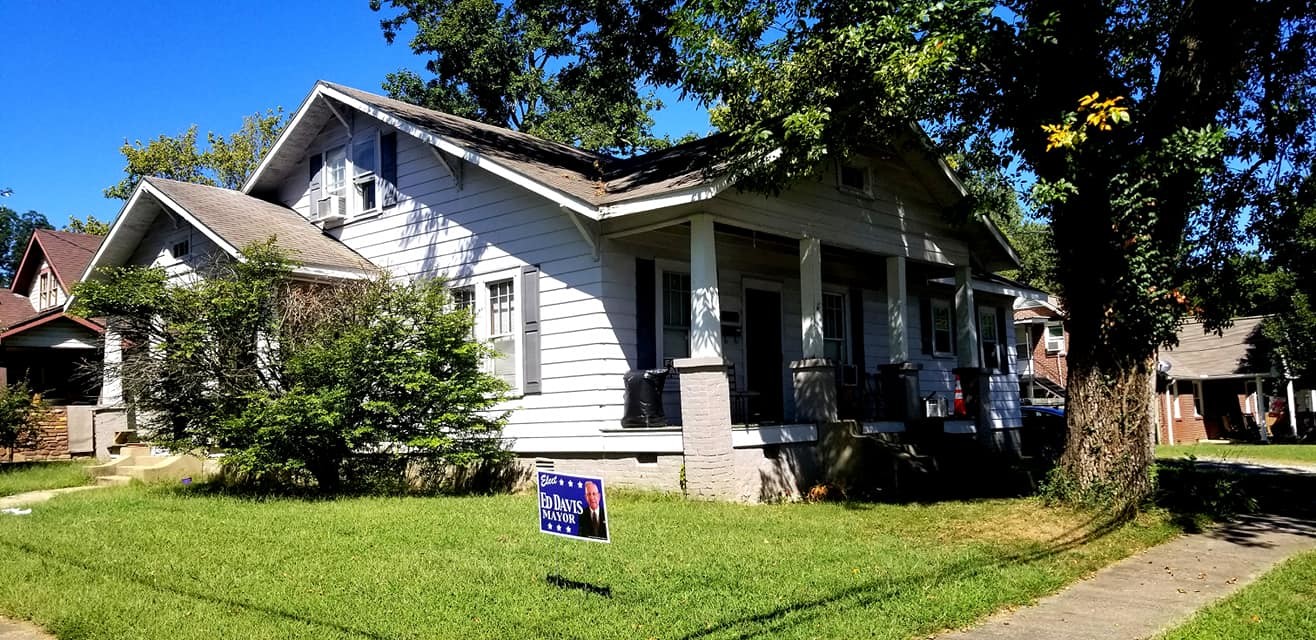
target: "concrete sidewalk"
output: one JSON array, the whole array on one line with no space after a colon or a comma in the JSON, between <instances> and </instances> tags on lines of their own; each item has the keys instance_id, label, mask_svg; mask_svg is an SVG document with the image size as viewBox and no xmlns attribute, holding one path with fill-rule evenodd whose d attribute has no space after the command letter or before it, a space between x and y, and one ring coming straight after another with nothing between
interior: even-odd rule
<instances>
[{"instance_id":1,"label":"concrete sidewalk","mask_svg":"<svg viewBox=\"0 0 1316 640\"><path fill-rule=\"evenodd\" d=\"M0 640L55 640L54 637L46 633L39 628L28 623L8 620L0 617Z\"/></svg>"},{"instance_id":2,"label":"concrete sidewalk","mask_svg":"<svg viewBox=\"0 0 1316 640\"><path fill-rule=\"evenodd\" d=\"M1054 640L1136 640L1150 637L1184 623L1196 611L1241 589L1287 558L1316 548L1316 516L1308 505L1295 505L1291 515L1272 514L1247 517L1204 533L1187 535L1104 568L1089 578L1025 608L999 613L971 628L938 636L938 640ZM1241 473L1296 475L1314 477L1313 470L1288 465L1212 460L1198 465L1228 467Z\"/></svg>"},{"instance_id":3,"label":"concrete sidewalk","mask_svg":"<svg viewBox=\"0 0 1316 640\"><path fill-rule=\"evenodd\" d=\"M0 497L0 509L18 507L47 501L61 494L83 491L101 488L107 485L86 485L65 488L33 491ZM0 640L6 640L2 635Z\"/></svg>"}]
</instances>

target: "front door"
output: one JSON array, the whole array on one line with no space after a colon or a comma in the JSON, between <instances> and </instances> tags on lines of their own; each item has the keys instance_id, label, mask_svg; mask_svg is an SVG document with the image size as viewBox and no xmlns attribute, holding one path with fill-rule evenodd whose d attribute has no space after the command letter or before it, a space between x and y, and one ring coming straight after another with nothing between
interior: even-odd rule
<instances>
[{"instance_id":1,"label":"front door","mask_svg":"<svg viewBox=\"0 0 1316 640\"><path fill-rule=\"evenodd\" d=\"M780 292L748 288L745 291L745 311L746 387L749 392L749 421L755 423L781 422L783 413L782 383L784 372L782 349L782 316Z\"/></svg>"}]
</instances>

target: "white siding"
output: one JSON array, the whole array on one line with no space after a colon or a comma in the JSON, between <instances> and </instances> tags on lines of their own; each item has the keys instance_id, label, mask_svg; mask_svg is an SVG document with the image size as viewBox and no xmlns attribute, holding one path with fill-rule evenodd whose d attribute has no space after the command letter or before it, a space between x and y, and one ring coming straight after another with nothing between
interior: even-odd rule
<instances>
[{"instance_id":1,"label":"white siding","mask_svg":"<svg viewBox=\"0 0 1316 640\"><path fill-rule=\"evenodd\" d=\"M220 259L226 254L203 233L178 217L162 212L152 222L149 230L142 238L128 262L132 265L160 267L164 269L174 282L188 282L195 272L212 261ZM180 242L188 242L189 253L179 258L173 257L172 248Z\"/></svg>"},{"instance_id":2,"label":"white siding","mask_svg":"<svg viewBox=\"0 0 1316 640\"><path fill-rule=\"evenodd\" d=\"M69 349L94 349L99 347L100 335L69 320L59 320L26 330L3 341L6 347Z\"/></svg>"},{"instance_id":3,"label":"white siding","mask_svg":"<svg viewBox=\"0 0 1316 640\"><path fill-rule=\"evenodd\" d=\"M806 235L819 238L826 244L868 251L884 256L904 256L918 261L942 264L967 264L969 254L966 243L956 237L941 213L942 208L935 204L908 170L893 162L874 162L875 187L872 198L838 190L834 171L827 171L817 179L804 181L779 196L771 197L729 190L708 203L707 209L721 219L794 237Z\"/></svg>"},{"instance_id":4,"label":"white siding","mask_svg":"<svg viewBox=\"0 0 1316 640\"><path fill-rule=\"evenodd\" d=\"M603 260L597 260L569 218L555 204L470 165L462 167L460 184L425 144L405 134L398 133L398 204L373 215L353 218L328 232L396 277L445 276L458 285L481 281L486 276L516 271L527 265L539 265L542 393L515 398L501 408L513 409L505 434L516 440L515 449L526 453L545 450L534 441L567 436L600 434L600 430L620 427L624 376L634 355L633 297L624 309L616 308L629 284L616 273L604 278ZM281 200L304 215L310 214L309 169L304 159L278 191ZM333 119L308 149L311 154L349 142L345 129ZM373 136L389 127L359 113L353 121L354 137Z\"/></svg>"}]
</instances>

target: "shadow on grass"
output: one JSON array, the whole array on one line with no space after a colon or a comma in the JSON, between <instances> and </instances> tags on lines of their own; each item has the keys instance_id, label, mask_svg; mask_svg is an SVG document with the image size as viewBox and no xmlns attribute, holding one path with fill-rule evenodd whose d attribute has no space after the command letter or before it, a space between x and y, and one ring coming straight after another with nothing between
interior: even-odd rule
<instances>
[{"instance_id":1,"label":"shadow on grass","mask_svg":"<svg viewBox=\"0 0 1316 640\"><path fill-rule=\"evenodd\" d=\"M755 614L731 619L682 636L683 640L713 637L728 637L741 639L780 634L793 627L809 623L824 615L831 615L843 610L867 608L911 590L919 590L970 578L987 571L1013 565L1037 563L1104 538L1122 527L1130 519L1124 515L1095 515L1086 522L1044 543L1038 548L1007 555L988 561L963 560L938 570L896 581L874 580L838 591L815 599L791 603Z\"/></svg>"},{"instance_id":2,"label":"shadow on grass","mask_svg":"<svg viewBox=\"0 0 1316 640\"><path fill-rule=\"evenodd\" d=\"M1316 538L1316 473L1247 462L1188 459L1164 459L1157 462L1158 490L1155 503L1172 514L1177 525L1189 532L1203 531L1210 522L1229 522L1226 526L1210 527L1208 535L1239 545L1264 545L1260 533L1279 531Z\"/></svg>"},{"instance_id":3,"label":"shadow on grass","mask_svg":"<svg viewBox=\"0 0 1316 640\"><path fill-rule=\"evenodd\" d=\"M306 474L288 474L275 478L253 478L227 472L209 480L185 485L170 485L168 491L175 494L211 497L218 496L261 502L279 500L312 502L331 501L345 498L459 495L487 495L511 492L529 481L531 471L508 460L498 460L464 465L457 465L411 460L389 456L361 456L344 462L342 485L333 491L324 491Z\"/></svg>"},{"instance_id":4,"label":"shadow on grass","mask_svg":"<svg viewBox=\"0 0 1316 640\"><path fill-rule=\"evenodd\" d=\"M202 592L182 586L169 584L158 576L142 577L120 565L112 567L92 566L79 560L63 557L59 554L22 542L0 540L0 546L11 551L37 556L44 561L84 571L99 578L110 577L156 592L189 598L197 601L243 611L258 613L277 618L377 640L386 640L390 637L366 630L329 621L321 620L266 605L251 603Z\"/></svg>"}]
</instances>

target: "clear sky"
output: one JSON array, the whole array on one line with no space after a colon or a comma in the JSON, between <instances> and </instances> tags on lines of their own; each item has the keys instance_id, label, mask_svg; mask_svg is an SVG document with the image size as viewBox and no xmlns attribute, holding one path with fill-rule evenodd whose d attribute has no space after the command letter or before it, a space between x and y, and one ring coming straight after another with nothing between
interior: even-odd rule
<instances>
[{"instance_id":1,"label":"clear sky","mask_svg":"<svg viewBox=\"0 0 1316 640\"><path fill-rule=\"evenodd\" d=\"M102 190L122 180L124 161L118 150L126 141L148 140L161 134L176 135L196 123L202 140L207 130L226 135L238 129L244 115L278 106L293 112L318 78L377 92L386 73L404 67L422 70L424 60L411 54L403 40L387 46L367 0L264 0L137 2L0 0L0 187L14 190L0 204L19 211L38 210L58 228L72 215L113 219L123 203L103 197ZM691 106L680 105L659 117L659 131L679 135L688 131L707 132L707 118Z\"/></svg>"}]
</instances>

